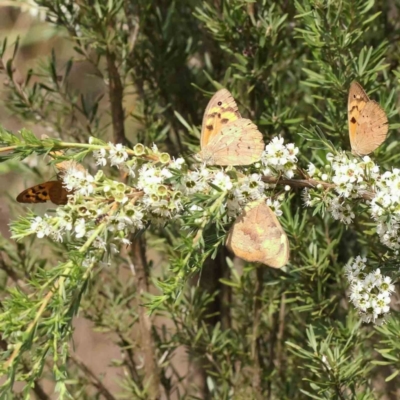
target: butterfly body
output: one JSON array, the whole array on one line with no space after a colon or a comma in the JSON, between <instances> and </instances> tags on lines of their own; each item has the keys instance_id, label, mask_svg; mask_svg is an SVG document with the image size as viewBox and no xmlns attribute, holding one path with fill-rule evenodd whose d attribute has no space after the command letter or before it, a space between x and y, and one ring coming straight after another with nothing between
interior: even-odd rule
<instances>
[{"instance_id":1,"label":"butterfly body","mask_svg":"<svg viewBox=\"0 0 400 400\"><path fill-rule=\"evenodd\" d=\"M363 88L357 82L353 82L350 87L348 99L348 114L349 134L351 147L353 154L362 156L370 153L377 149L385 140L388 132L388 120L385 111L381 108L379 104L374 101L370 100Z\"/></svg>"},{"instance_id":2,"label":"butterfly body","mask_svg":"<svg viewBox=\"0 0 400 400\"><path fill-rule=\"evenodd\" d=\"M279 222L275 214L265 202L265 199L261 199L248 204L243 212L234 223L228 233L226 243L228 247L237 257L250 262L260 262L274 268L281 268L289 261L289 245L287 236Z\"/></svg>"},{"instance_id":3,"label":"butterfly body","mask_svg":"<svg viewBox=\"0 0 400 400\"><path fill-rule=\"evenodd\" d=\"M219 165L223 166L234 165L248 165L260 160L264 147L262 135L254 124L249 120L241 117L236 103L229 91L225 89L221 89L212 97L205 111L203 119L201 135L201 150L199 154L199 158L208 165Z\"/></svg>"}]
</instances>

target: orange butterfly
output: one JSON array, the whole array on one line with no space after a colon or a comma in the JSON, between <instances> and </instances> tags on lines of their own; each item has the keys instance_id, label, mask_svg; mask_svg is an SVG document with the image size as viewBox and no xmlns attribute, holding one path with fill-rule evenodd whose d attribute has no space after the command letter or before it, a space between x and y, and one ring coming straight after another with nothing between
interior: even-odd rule
<instances>
[{"instance_id":1,"label":"orange butterfly","mask_svg":"<svg viewBox=\"0 0 400 400\"><path fill-rule=\"evenodd\" d=\"M356 82L352 82L349 92L348 101L348 114L349 134L352 153L361 156L369 154L378 148L386 139L388 131L388 120L385 111L374 101L370 99L360 84Z\"/></svg>"},{"instance_id":2,"label":"orange butterfly","mask_svg":"<svg viewBox=\"0 0 400 400\"><path fill-rule=\"evenodd\" d=\"M243 212L234 223L227 235L226 244L231 251L238 257L246 261L253 262L260 262L274 268L280 268L287 264L290 254L288 238L277 218L275 214L266 203L265 198L248 203Z\"/></svg>"},{"instance_id":3,"label":"orange butterfly","mask_svg":"<svg viewBox=\"0 0 400 400\"><path fill-rule=\"evenodd\" d=\"M209 102L203 117L201 136L201 150L198 156L204 162L209 165L218 165L222 166L237 165L248 165L256 162L260 160L265 146L262 135L254 124L248 119L241 118L237 105L231 93L227 89L222 89L215 93Z\"/></svg>"}]
</instances>

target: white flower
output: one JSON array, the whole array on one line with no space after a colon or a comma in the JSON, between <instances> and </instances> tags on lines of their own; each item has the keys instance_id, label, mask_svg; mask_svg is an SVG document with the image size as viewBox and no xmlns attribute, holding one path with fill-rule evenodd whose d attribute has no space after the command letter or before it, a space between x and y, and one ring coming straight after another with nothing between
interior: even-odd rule
<instances>
[{"instance_id":1,"label":"white flower","mask_svg":"<svg viewBox=\"0 0 400 400\"><path fill-rule=\"evenodd\" d=\"M70 192L74 192L83 196L88 196L93 192L95 187L94 184L94 177L87 172L73 166L66 170L63 176L64 187Z\"/></svg>"},{"instance_id":2,"label":"white flower","mask_svg":"<svg viewBox=\"0 0 400 400\"><path fill-rule=\"evenodd\" d=\"M172 177L173 176L171 172L168 168L162 168L160 172L162 177L165 179L168 179Z\"/></svg>"},{"instance_id":3,"label":"white flower","mask_svg":"<svg viewBox=\"0 0 400 400\"><path fill-rule=\"evenodd\" d=\"M276 200L271 200L269 197L266 202L266 203L276 215L277 216L279 217L280 216L283 214L281 210L280 211L281 204Z\"/></svg>"},{"instance_id":4,"label":"white flower","mask_svg":"<svg viewBox=\"0 0 400 400\"><path fill-rule=\"evenodd\" d=\"M123 163L128 159L128 154L125 147L121 144L119 143L115 145L110 142L109 143L109 148L110 146L109 153L109 158L112 166L118 166Z\"/></svg>"},{"instance_id":5,"label":"white flower","mask_svg":"<svg viewBox=\"0 0 400 400\"><path fill-rule=\"evenodd\" d=\"M71 232L73 224L73 220L70 214L64 211L63 208L59 207L57 209L57 217L59 218L60 228L64 229Z\"/></svg>"},{"instance_id":6,"label":"white flower","mask_svg":"<svg viewBox=\"0 0 400 400\"><path fill-rule=\"evenodd\" d=\"M51 225L45 220L39 216L37 216L32 220L31 225L31 230L36 233L38 238L42 238L51 234L53 230ZM47 217L47 215L44 216Z\"/></svg>"},{"instance_id":7,"label":"white flower","mask_svg":"<svg viewBox=\"0 0 400 400\"><path fill-rule=\"evenodd\" d=\"M74 228L76 238L81 238L85 236L86 232L85 220L82 217L75 222L75 230Z\"/></svg>"},{"instance_id":8,"label":"white flower","mask_svg":"<svg viewBox=\"0 0 400 400\"><path fill-rule=\"evenodd\" d=\"M348 279L351 284L349 297L354 306L359 309L362 321L367 322L373 322L377 324L384 322L386 316L390 309L390 298L392 286L390 278L382 275L379 268L369 273L364 272L367 260L358 256L353 262L348 264L345 268Z\"/></svg>"},{"instance_id":9,"label":"white flower","mask_svg":"<svg viewBox=\"0 0 400 400\"><path fill-rule=\"evenodd\" d=\"M156 192L159 185L163 183L164 178L161 173L161 170L148 164L144 164L140 170L139 169L137 187L142 190L147 194L154 193Z\"/></svg>"},{"instance_id":10,"label":"white flower","mask_svg":"<svg viewBox=\"0 0 400 400\"><path fill-rule=\"evenodd\" d=\"M305 207L309 207L313 205L313 202L311 198L310 191L308 188L304 188L302 192L302 198Z\"/></svg>"},{"instance_id":11,"label":"white flower","mask_svg":"<svg viewBox=\"0 0 400 400\"><path fill-rule=\"evenodd\" d=\"M189 171L183 178L181 182L180 188L182 192L188 195L196 193L205 191L209 186L207 182L207 174L206 176L200 171Z\"/></svg>"},{"instance_id":12,"label":"white flower","mask_svg":"<svg viewBox=\"0 0 400 400\"><path fill-rule=\"evenodd\" d=\"M294 176L294 172L297 167L297 158L296 156L299 150L294 144L290 143L284 146L284 141L282 137L279 136L274 138L266 147L261 159L262 164L266 167L263 172L265 176L270 176L274 172L278 174L281 170L285 176L290 179Z\"/></svg>"},{"instance_id":13,"label":"white flower","mask_svg":"<svg viewBox=\"0 0 400 400\"><path fill-rule=\"evenodd\" d=\"M104 239L102 237L98 236L97 236L94 241L93 243L93 247L104 250L106 250L106 243ZM88 233L88 236L90 236L90 233Z\"/></svg>"},{"instance_id":14,"label":"white flower","mask_svg":"<svg viewBox=\"0 0 400 400\"><path fill-rule=\"evenodd\" d=\"M214 178L212 182L214 185L218 187L222 190L230 190L233 186L232 182L229 176L223 172L221 171L220 171L214 175Z\"/></svg>"},{"instance_id":15,"label":"white flower","mask_svg":"<svg viewBox=\"0 0 400 400\"><path fill-rule=\"evenodd\" d=\"M309 163L308 166L308 167L307 171L309 176L312 177L313 177L316 172L316 167L313 163Z\"/></svg>"},{"instance_id":16,"label":"white flower","mask_svg":"<svg viewBox=\"0 0 400 400\"><path fill-rule=\"evenodd\" d=\"M331 212L334 219L339 220L345 224L350 224L354 218L355 216L352 206L344 201L337 197L336 197L328 201L328 210Z\"/></svg>"},{"instance_id":17,"label":"white flower","mask_svg":"<svg viewBox=\"0 0 400 400\"><path fill-rule=\"evenodd\" d=\"M178 159L173 158L172 162L170 163L169 168L171 168L181 170L183 165L185 164L185 160L182 158L176 158Z\"/></svg>"},{"instance_id":18,"label":"white flower","mask_svg":"<svg viewBox=\"0 0 400 400\"><path fill-rule=\"evenodd\" d=\"M96 161L96 165L103 166L103 167L107 165L107 161L106 156L107 153L105 149L103 148L100 149L93 152L93 155Z\"/></svg>"},{"instance_id":19,"label":"white flower","mask_svg":"<svg viewBox=\"0 0 400 400\"><path fill-rule=\"evenodd\" d=\"M151 204L151 210L153 214L159 217L168 218L172 217L171 216L171 212L169 208L169 205L167 200L161 199L163 200L156 201Z\"/></svg>"}]
</instances>

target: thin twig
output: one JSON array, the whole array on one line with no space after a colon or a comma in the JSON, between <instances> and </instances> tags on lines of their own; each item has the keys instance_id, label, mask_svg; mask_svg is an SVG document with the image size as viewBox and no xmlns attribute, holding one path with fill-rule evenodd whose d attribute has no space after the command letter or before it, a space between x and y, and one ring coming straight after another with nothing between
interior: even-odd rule
<instances>
[{"instance_id":1,"label":"thin twig","mask_svg":"<svg viewBox=\"0 0 400 400\"><path fill-rule=\"evenodd\" d=\"M159 398L160 392L160 379L156 356L156 351L152 333L152 323L145 307L143 304L138 304L139 327L141 336L141 346L144 360L145 384L148 388L148 395L149 400L154 400ZM145 245L143 236L132 238L131 251L131 257L134 267L134 275L138 296L138 301L141 302L141 296L149 291L147 271L148 269L145 250Z\"/></svg>"},{"instance_id":2,"label":"thin twig","mask_svg":"<svg viewBox=\"0 0 400 400\"><path fill-rule=\"evenodd\" d=\"M89 379L92 385L108 400L117 400L98 378L94 372L76 355L74 354L70 354L70 358L78 367Z\"/></svg>"},{"instance_id":3,"label":"thin twig","mask_svg":"<svg viewBox=\"0 0 400 400\"><path fill-rule=\"evenodd\" d=\"M38 400L50 400L51 398L44 390L38 380L35 380L34 383L33 389L32 389L36 396ZM27 365L24 364L23 366L26 373L29 373L30 369Z\"/></svg>"},{"instance_id":4,"label":"thin twig","mask_svg":"<svg viewBox=\"0 0 400 400\"><path fill-rule=\"evenodd\" d=\"M1 270L5 271L8 276L16 285L19 289L20 290L25 293L25 290L23 286L23 281L19 278L17 273L11 268L9 267L5 261L2 253L0 251L0 270Z\"/></svg>"},{"instance_id":5,"label":"thin twig","mask_svg":"<svg viewBox=\"0 0 400 400\"><path fill-rule=\"evenodd\" d=\"M256 278L254 294L253 315L253 329L252 336L251 353L251 357L253 361L253 366L254 373L252 381L253 390L256 400L262 400L263 396L262 391L262 371L260 365L259 331L260 327L261 311L262 302L261 300L263 284L263 270L259 266L256 270Z\"/></svg>"},{"instance_id":6,"label":"thin twig","mask_svg":"<svg viewBox=\"0 0 400 400\"><path fill-rule=\"evenodd\" d=\"M281 301L279 315L279 325L277 337L277 347L276 366L278 370L278 375L279 377L282 371L282 356L283 358L282 346L284 334L285 322L285 308L286 304L285 301L286 297L284 292L281 296Z\"/></svg>"},{"instance_id":7,"label":"thin twig","mask_svg":"<svg viewBox=\"0 0 400 400\"><path fill-rule=\"evenodd\" d=\"M262 180L266 183L272 184L287 185L291 187L308 188L317 188L317 186L321 187L325 189L335 189L336 185L334 184L316 180L310 178L308 179L286 179L271 177L263 177ZM375 197L375 193L370 191L365 190L360 193L361 197L366 200L371 200Z\"/></svg>"},{"instance_id":8,"label":"thin twig","mask_svg":"<svg viewBox=\"0 0 400 400\"><path fill-rule=\"evenodd\" d=\"M140 303L138 306L139 327L141 335L141 342L144 358L145 384L148 388L149 400L158 399L160 390L160 380L156 356L155 346L152 334L152 323L145 307ZM121 79L116 63L116 58L114 53L108 50L106 54L109 79L109 93L113 126L113 139L115 144L118 143L127 144L124 127L123 90ZM146 255L144 237L131 237L132 242L130 252L134 267L134 275L138 296L139 304L143 294L149 291L147 272L148 269Z\"/></svg>"},{"instance_id":9,"label":"thin twig","mask_svg":"<svg viewBox=\"0 0 400 400\"><path fill-rule=\"evenodd\" d=\"M120 75L118 69L116 65L116 58L115 54L111 51L107 49L106 55L107 65L109 80L109 95L111 110L111 114L113 127L114 143L128 144L125 135L124 124L125 116L124 118L123 99L123 88Z\"/></svg>"}]
</instances>

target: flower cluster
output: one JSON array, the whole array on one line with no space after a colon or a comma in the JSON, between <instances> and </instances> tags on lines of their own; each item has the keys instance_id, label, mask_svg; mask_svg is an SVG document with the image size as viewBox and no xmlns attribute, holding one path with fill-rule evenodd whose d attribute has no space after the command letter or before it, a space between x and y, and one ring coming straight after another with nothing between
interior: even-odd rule
<instances>
[{"instance_id":1,"label":"flower cluster","mask_svg":"<svg viewBox=\"0 0 400 400\"><path fill-rule=\"evenodd\" d=\"M382 323L390 309L390 296L394 290L394 286L391 282L391 278L381 274L380 269L377 269L371 272L366 271L367 264L367 259L359 256L345 267L345 271L350 284L350 300L359 311L363 322L372 322L378 324Z\"/></svg>"},{"instance_id":2,"label":"flower cluster","mask_svg":"<svg viewBox=\"0 0 400 400\"><path fill-rule=\"evenodd\" d=\"M277 214L281 215L280 206L281 197L272 201L268 192L270 185L263 182L263 173L292 175L296 165L296 155L298 151L292 144L284 145L282 138L276 138L267 146L262 158L262 163L248 168L256 172L245 174L237 173L234 168L218 168L202 165L198 169L190 170L182 158L172 159L165 153L161 153L154 144L150 150L138 143L132 150L120 144L105 143L91 137L88 147L92 146L93 156L98 166L103 167L107 165L114 166L125 172L127 184L107 178L101 169L93 176L83 166L73 161L62 163L63 168L59 167L64 187L68 194L68 203L63 207L58 207L55 214L31 218L29 234L35 233L39 238L48 237L58 241L63 241L66 236L79 241L89 238L100 223L106 219L106 228L103 237L97 237L94 243L95 247L105 250L107 246L115 246L119 243L129 243L128 238L130 234L144 228L149 224L163 225L178 216L186 209L185 204L192 205L191 197L197 193L215 195L226 193L226 203L221 204L230 218L235 218L243 209L248 202L266 197L269 205ZM189 213L198 212L201 205L187 208Z\"/></svg>"},{"instance_id":3,"label":"flower cluster","mask_svg":"<svg viewBox=\"0 0 400 400\"><path fill-rule=\"evenodd\" d=\"M129 235L151 224L162 225L179 216L186 208L190 214L202 211L201 204L193 205L192 196L198 194L218 195L226 193L226 203L221 204L230 219L239 215L248 202L266 197L268 204L277 214L281 216L280 203L284 195L272 200L268 190L275 186L263 182L263 176L279 175L283 174L291 178L296 167L298 149L292 144L283 144L283 138L275 138L266 147L260 163L246 168L248 174L238 173L234 168L210 167L204 164L193 170L189 169L182 158L171 159L167 153L160 153L156 145L149 149L137 143L132 150L120 144L105 143L92 137L89 142L96 164L101 167L114 166L125 172L127 184L107 178L100 169L95 175L90 174L83 166L73 161L63 163L63 169L59 167L64 187L68 194L68 203L63 207L58 207L55 214L32 218L29 233L35 233L39 238L48 237L61 242L66 235L79 241L89 238L100 221L106 220L106 233L95 240L95 247L106 250L106 245L113 246L119 243L127 243ZM207 217L207 213L202 216Z\"/></svg>"},{"instance_id":4,"label":"flower cluster","mask_svg":"<svg viewBox=\"0 0 400 400\"><path fill-rule=\"evenodd\" d=\"M233 217L237 216L248 202L260 199L264 194L265 189L268 187L262 180L262 175L254 173L249 176L247 176L239 181L237 183L228 193L228 199L227 203L228 215Z\"/></svg>"},{"instance_id":5,"label":"flower cluster","mask_svg":"<svg viewBox=\"0 0 400 400\"><path fill-rule=\"evenodd\" d=\"M159 153L156 146L148 150L155 161L149 161L144 158L137 157L133 154L144 155L145 149L143 145L136 145L134 151L130 150L119 144L115 145L110 143L93 152L98 165L104 166L109 163L127 172L127 177L132 180L127 184L107 178L100 169L93 177L83 166L72 161L63 163L61 174L64 187L68 194L68 203L63 207L58 207L55 214L32 218L29 233L36 233L37 237L42 238L46 236L61 242L67 234L73 239L80 240L89 238L100 223L106 219L106 228L102 237L97 237L93 244L96 248L106 250L106 244L114 251L119 243L129 244L128 238L130 234L142 229L149 223L164 224L182 211L181 193L177 183L173 181L173 172L182 168L185 160L179 159L169 162L169 158L163 153ZM96 148L101 147L96 144Z\"/></svg>"},{"instance_id":6,"label":"flower cluster","mask_svg":"<svg viewBox=\"0 0 400 400\"><path fill-rule=\"evenodd\" d=\"M378 178L376 182L375 196L371 202L371 214L377 222L377 231L383 244L393 249L400 249L400 169L393 169L393 171L387 171L380 176Z\"/></svg>"},{"instance_id":7,"label":"flower cluster","mask_svg":"<svg viewBox=\"0 0 400 400\"><path fill-rule=\"evenodd\" d=\"M344 152L334 156L329 153L327 158L329 163L319 170L311 163L307 169L310 176L335 185L334 190L338 196L332 198L332 193L321 198L319 189L307 190L304 199L306 206L315 206L318 202L314 198L325 201L327 208L334 218L346 224L350 224L355 216L353 199L360 198L368 194L365 198L369 213L376 222L376 229L382 243L392 249L396 250L400 248L400 169L394 169L381 174L379 167L368 156L364 156L361 161L353 157L349 158Z\"/></svg>"},{"instance_id":8,"label":"flower cluster","mask_svg":"<svg viewBox=\"0 0 400 400\"><path fill-rule=\"evenodd\" d=\"M308 173L312 178L316 178L323 182L334 184L334 192L336 192L336 197L331 193L322 197L319 194L322 187L307 191L307 198L304 199L307 206L315 206L319 202L314 200L317 197L324 202L334 218L346 224L350 224L355 217L354 210L354 199L363 197L367 193L374 193L376 186L376 182L380 179L379 168L368 156L364 156L361 161L353 157L349 157L344 153L340 153L335 156L331 154L327 155L328 164L319 170L314 164L310 163L308 167Z\"/></svg>"},{"instance_id":9,"label":"flower cluster","mask_svg":"<svg viewBox=\"0 0 400 400\"><path fill-rule=\"evenodd\" d=\"M328 197L326 201L327 203L328 209L331 213L334 219L339 220L345 224L350 224L353 220L355 216L352 205L344 200L344 199L340 197L336 197L330 198Z\"/></svg>"},{"instance_id":10,"label":"flower cluster","mask_svg":"<svg viewBox=\"0 0 400 400\"><path fill-rule=\"evenodd\" d=\"M261 159L261 161L264 167L263 172L264 176L272 176L283 175L289 179L293 178L297 165L297 155L300 150L291 143L285 145L282 137L278 136L273 138L271 142L266 147Z\"/></svg>"}]
</instances>

